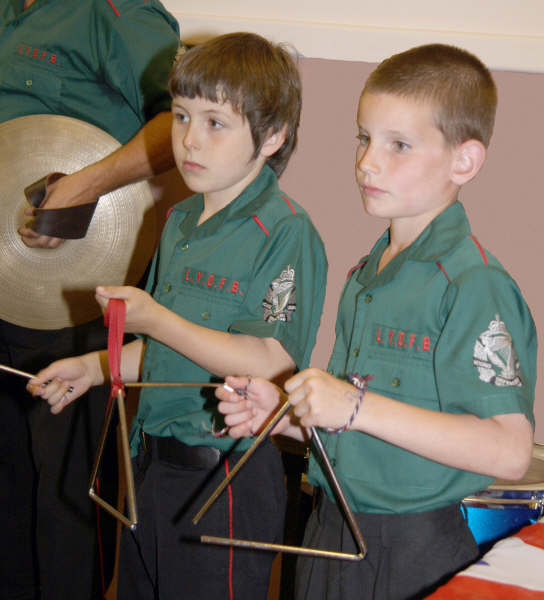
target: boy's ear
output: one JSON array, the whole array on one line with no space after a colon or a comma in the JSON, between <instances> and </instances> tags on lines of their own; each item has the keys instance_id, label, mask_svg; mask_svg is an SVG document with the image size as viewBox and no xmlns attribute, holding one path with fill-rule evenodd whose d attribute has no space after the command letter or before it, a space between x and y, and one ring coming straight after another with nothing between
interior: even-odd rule
<instances>
[{"instance_id":1,"label":"boy's ear","mask_svg":"<svg viewBox=\"0 0 544 600\"><path fill-rule=\"evenodd\" d=\"M278 132L272 134L267 137L262 146L260 152L261 156L266 158L270 157L279 150L285 141L286 137L287 129L286 123Z\"/></svg>"},{"instance_id":2,"label":"boy's ear","mask_svg":"<svg viewBox=\"0 0 544 600\"><path fill-rule=\"evenodd\" d=\"M457 185L463 185L472 179L480 170L486 158L486 148L480 141L471 139L459 145L454 151L454 157L451 174L451 180Z\"/></svg>"}]
</instances>

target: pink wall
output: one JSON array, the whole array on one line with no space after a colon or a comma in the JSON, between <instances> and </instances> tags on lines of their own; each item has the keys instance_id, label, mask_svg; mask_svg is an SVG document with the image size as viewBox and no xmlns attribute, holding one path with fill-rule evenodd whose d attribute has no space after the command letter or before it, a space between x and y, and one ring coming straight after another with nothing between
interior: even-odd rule
<instances>
[{"instance_id":1,"label":"pink wall","mask_svg":"<svg viewBox=\"0 0 544 600\"><path fill-rule=\"evenodd\" d=\"M378 236L387 226L385 221L365 216L354 180L354 156L356 145L355 110L362 85L374 64L302 58L300 62L304 88L303 114L298 149L281 180L281 187L307 209L321 233L326 245L330 266L324 314L312 360L313 366L325 367L334 339L334 324L339 295L348 269L369 250ZM481 242L498 257L521 287L540 330L544 322L543 287L538 261L544 250L544 238L540 230L544 209L538 200L540 190L537 184L537 176L541 168L542 145L544 141L544 120L542 116L542 97L544 93L544 75L499 72L494 74L499 90L499 106L495 130L486 164L478 177L463 190L461 197L471 221L473 230ZM539 376L535 405L537 422L536 441L544 444L544 387L541 369L542 353L539 353ZM543 333L539 331L540 346L544 346Z\"/></svg>"}]
</instances>

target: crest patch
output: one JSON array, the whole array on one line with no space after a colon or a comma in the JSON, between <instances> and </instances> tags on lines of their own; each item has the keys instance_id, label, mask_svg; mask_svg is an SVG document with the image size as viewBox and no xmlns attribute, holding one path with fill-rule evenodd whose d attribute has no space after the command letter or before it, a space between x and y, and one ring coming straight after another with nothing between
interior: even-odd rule
<instances>
[{"instance_id":1,"label":"crest patch","mask_svg":"<svg viewBox=\"0 0 544 600\"><path fill-rule=\"evenodd\" d=\"M292 313L296 310L295 277L295 270L288 265L286 269L282 271L279 277L273 280L268 289L262 303L263 309L263 319L267 322L273 322L278 321L289 322L292 317Z\"/></svg>"},{"instance_id":2,"label":"crest patch","mask_svg":"<svg viewBox=\"0 0 544 600\"><path fill-rule=\"evenodd\" d=\"M504 322L500 320L500 316L496 315L494 320L490 322L487 330L481 333L474 345L473 364L477 368L480 380L498 386L513 386L522 387L518 357L514 349L511 336L508 331Z\"/></svg>"}]
</instances>

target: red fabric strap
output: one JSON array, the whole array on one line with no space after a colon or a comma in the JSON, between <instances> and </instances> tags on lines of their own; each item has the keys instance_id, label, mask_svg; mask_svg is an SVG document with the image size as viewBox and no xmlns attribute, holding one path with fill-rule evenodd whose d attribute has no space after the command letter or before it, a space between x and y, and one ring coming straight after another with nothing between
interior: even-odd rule
<instances>
[{"instance_id":1,"label":"red fabric strap","mask_svg":"<svg viewBox=\"0 0 544 600\"><path fill-rule=\"evenodd\" d=\"M121 389L124 393L124 386L121 377L121 357L125 322L126 308L124 300L116 299L110 299L104 317L104 323L108 330L108 360L111 378L111 388L110 397L116 397Z\"/></svg>"}]
</instances>

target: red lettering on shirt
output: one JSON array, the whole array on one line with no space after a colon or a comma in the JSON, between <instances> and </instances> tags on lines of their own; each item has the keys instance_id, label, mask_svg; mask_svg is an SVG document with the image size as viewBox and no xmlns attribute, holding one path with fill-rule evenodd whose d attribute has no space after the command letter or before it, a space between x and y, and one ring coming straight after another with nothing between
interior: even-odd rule
<instances>
[{"instance_id":1,"label":"red lettering on shirt","mask_svg":"<svg viewBox=\"0 0 544 600\"><path fill-rule=\"evenodd\" d=\"M398 335L397 344L398 347L403 347L404 345L405 332L404 331L400 331Z\"/></svg>"},{"instance_id":2,"label":"red lettering on shirt","mask_svg":"<svg viewBox=\"0 0 544 600\"><path fill-rule=\"evenodd\" d=\"M388 345L395 345L394 338L395 332L394 330L390 330L389 332L388 339Z\"/></svg>"},{"instance_id":3,"label":"red lettering on shirt","mask_svg":"<svg viewBox=\"0 0 544 600\"><path fill-rule=\"evenodd\" d=\"M181 279L186 283L192 285L197 285L203 288L219 292L243 295L239 280L234 280L216 273L209 273L205 271L201 271L190 267L184 267L184 274Z\"/></svg>"},{"instance_id":4,"label":"red lettering on shirt","mask_svg":"<svg viewBox=\"0 0 544 600\"><path fill-rule=\"evenodd\" d=\"M426 336L423 337L422 349L425 351L429 351L430 349L430 338Z\"/></svg>"},{"instance_id":5,"label":"red lettering on shirt","mask_svg":"<svg viewBox=\"0 0 544 600\"><path fill-rule=\"evenodd\" d=\"M384 340L380 338L381 330L381 328L378 328L376 336L376 341L379 343L384 343Z\"/></svg>"},{"instance_id":6,"label":"red lettering on shirt","mask_svg":"<svg viewBox=\"0 0 544 600\"><path fill-rule=\"evenodd\" d=\"M36 47L29 46L21 43L18 47L17 50L18 53L27 56L32 59L49 62L49 63L54 64L57 62L57 55L41 49Z\"/></svg>"},{"instance_id":7,"label":"red lettering on shirt","mask_svg":"<svg viewBox=\"0 0 544 600\"><path fill-rule=\"evenodd\" d=\"M410 348L412 348L416 338L416 334L412 334L414 333L410 334L408 346Z\"/></svg>"}]
</instances>

